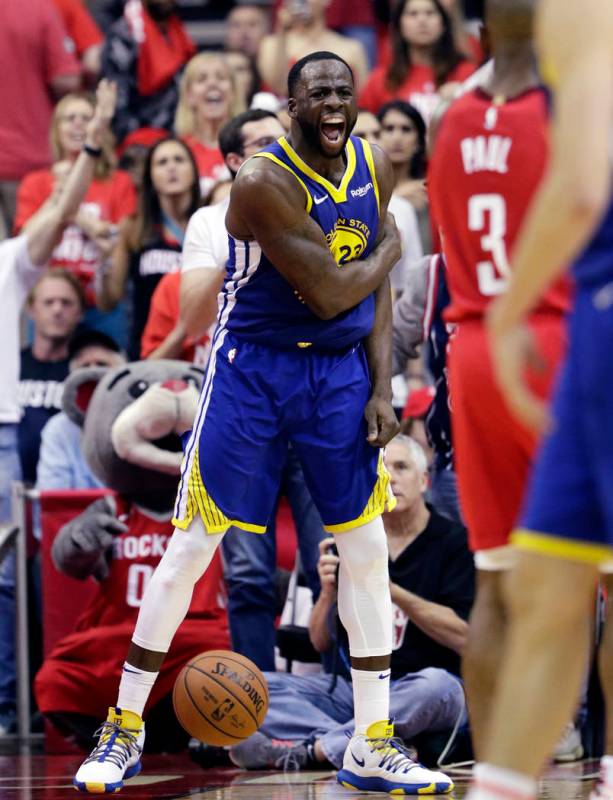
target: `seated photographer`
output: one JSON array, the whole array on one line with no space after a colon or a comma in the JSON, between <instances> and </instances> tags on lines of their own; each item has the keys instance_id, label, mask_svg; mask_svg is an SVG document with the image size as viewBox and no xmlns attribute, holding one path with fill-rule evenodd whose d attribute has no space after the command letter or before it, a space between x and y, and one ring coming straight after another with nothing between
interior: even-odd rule
<instances>
[{"instance_id":1,"label":"seated photographer","mask_svg":"<svg viewBox=\"0 0 613 800\"><path fill-rule=\"evenodd\" d=\"M467 635L467 621L474 595L474 569L464 527L439 514L423 500L427 484L427 460L421 447L409 437L398 435L386 447L385 458L397 504L394 510L383 515L389 550L390 591L394 608L394 630L391 674L390 716L394 716L396 732L407 744L420 734L445 731L466 720L464 693L459 679L460 657ZM232 762L242 768L312 769L318 765L342 766L343 755L353 728L353 706L347 639L336 614L336 602L338 557L334 552L332 537L321 542L318 568L322 588L310 618L309 633L314 647L323 654L333 655L333 675L298 676L284 673L265 673L270 691L270 708L260 731L229 751Z\"/></svg>"}]
</instances>

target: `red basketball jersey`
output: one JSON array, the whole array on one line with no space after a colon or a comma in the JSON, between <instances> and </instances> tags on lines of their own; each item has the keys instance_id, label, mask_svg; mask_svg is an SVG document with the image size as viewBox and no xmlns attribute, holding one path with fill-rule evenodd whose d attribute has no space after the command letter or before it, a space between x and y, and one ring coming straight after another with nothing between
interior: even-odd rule
<instances>
[{"instance_id":1,"label":"red basketball jersey","mask_svg":"<svg viewBox=\"0 0 613 800\"><path fill-rule=\"evenodd\" d=\"M451 303L445 316L451 322L482 317L492 299L505 291L510 274L510 261L517 235L547 166L548 154L548 103L545 90L532 89L499 105L484 91L477 89L454 102L445 115L438 133L430 166L428 183L434 223L439 229L447 266ZM569 282L565 279L552 286L540 303L539 310L563 312L569 307Z\"/></svg>"},{"instance_id":2,"label":"red basketball jersey","mask_svg":"<svg viewBox=\"0 0 613 800\"><path fill-rule=\"evenodd\" d=\"M34 687L39 708L44 714L55 711L74 712L101 718L115 696L123 663L132 635L145 588L162 556L174 529L169 520L158 521L133 506L128 509L127 520L128 532L115 538L109 576L98 585L98 590L81 615L73 632L60 639L46 658L36 677ZM204 651L212 649L227 649L230 645L226 614L222 606L223 580L220 556L216 553L206 573L196 584L187 615L177 630L146 707L153 707L171 691L178 672L187 661Z\"/></svg>"},{"instance_id":3,"label":"red basketball jersey","mask_svg":"<svg viewBox=\"0 0 613 800\"><path fill-rule=\"evenodd\" d=\"M130 619L135 622L147 584L160 560L175 529L169 520L156 520L134 506L130 506L126 522L129 528L128 532L115 538L113 544L113 553L107 578L100 583L100 590L83 612L76 625L76 631L84 631L94 627L119 625ZM188 618L221 617L225 615L220 602L223 592L223 581L220 557L216 553L205 576L197 582L188 613Z\"/></svg>"}]
</instances>

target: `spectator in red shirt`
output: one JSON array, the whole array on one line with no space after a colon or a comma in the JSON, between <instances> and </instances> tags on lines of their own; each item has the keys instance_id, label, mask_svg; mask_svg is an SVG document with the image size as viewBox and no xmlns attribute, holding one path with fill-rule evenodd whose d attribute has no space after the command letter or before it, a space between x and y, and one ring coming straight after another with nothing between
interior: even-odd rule
<instances>
[{"instance_id":1,"label":"spectator in red shirt","mask_svg":"<svg viewBox=\"0 0 613 800\"><path fill-rule=\"evenodd\" d=\"M126 338L121 335L120 320L114 317L102 318L97 311L95 304L95 288L96 278L104 262L109 256L116 240L117 226L136 209L136 194L128 174L114 169L113 145L111 136L106 142L97 164L95 176L72 224L65 229L49 263L51 267L64 267L77 277L85 291L87 306L85 322L90 327L102 330L120 342ZM60 100L53 114L50 132L50 139L54 162L54 168L37 170L28 174L19 185L15 223L16 232L27 228L27 222L61 184L65 173L78 156L83 146L86 128L94 113L94 105L91 97L83 93L71 93Z\"/></svg>"},{"instance_id":2,"label":"spectator in red shirt","mask_svg":"<svg viewBox=\"0 0 613 800\"><path fill-rule=\"evenodd\" d=\"M374 6L377 5L370 0L330 0L326 10L326 22L329 27L348 37L361 41L367 55L369 68L373 67L377 60L377 41L376 20Z\"/></svg>"},{"instance_id":3,"label":"spectator in red shirt","mask_svg":"<svg viewBox=\"0 0 613 800\"><path fill-rule=\"evenodd\" d=\"M85 6L83 0L53 0L55 6L61 17L65 27L76 48L76 53L81 63L83 83L87 85L93 85L100 73L102 44L104 40L103 34Z\"/></svg>"},{"instance_id":4,"label":"spectator in red shirt","mask_svg":"<svg viewBox=\"0 0 613 800\"><path fill-rule=\"evenodd\" d=\"M417 108L427 124L440 99L438 93L444 84L463 82L474 71L475 66L461 55L454 41L453 26L449 15L440 0L401 0L394 10L391 21L392 55L389 65L376 67L370 75L360 97L360 106L375 113L385 103L394 99L405 100Z\"/></svg>"},{"instance_id":5,"label":"spectator in red shirt","mask_svg":"<svg viewBox=\"0 0 613 800\"><path fill-rule=\"evenodd\" d=\"M210 350L210 339L208 333L188 337L185 324L180 315L180 301L181 271L165 274L157 285L152 297L147 322L141 340L141 358L174 359L186 361L202 367L206 366Z\"/></svg>"},{"instance_id":6,"label":"spectator in red shirt","mask_svg":"<svg viewBox=\"0 0 613 800\"><path fill-rule=\"evenodd\" d=\"M187 144L195 157L199 172L201 195L206 196L216 182L230 177L218 144L218 135L220 130L227 121L245 109L236 89L232 71L222 54L216 53L200 53L192 58L187 65L181 80L179 101L175 117L175 131Z\"/></svg>"},{"instance_id":7,"label":"spectator in red shirt","mask_svg":"<svg viewBox=\"0 0 613 800\"><path fill-rule=\"evenodd\" d=\"M51 161L48 142L46 138L53 107L53 99L78 88L80 81L80 65L72 53L73 46L53 5L47 0L27 0L27 14L23 0L2 0L2 20L0 27L0 105L2 111L0 118L0 240L9 235L12 229L18 181L29 171L48 165Z\"/></svg>"}]
</instances>

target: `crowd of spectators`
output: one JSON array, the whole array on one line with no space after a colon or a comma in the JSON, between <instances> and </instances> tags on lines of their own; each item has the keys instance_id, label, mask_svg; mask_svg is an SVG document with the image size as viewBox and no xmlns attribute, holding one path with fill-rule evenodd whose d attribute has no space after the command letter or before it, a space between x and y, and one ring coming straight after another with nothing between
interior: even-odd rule
<instances>
[{"instance_id":1,"label":"crowd of spectators","mask_svg":"<svg viewBox=\"0 0 613 800\"><path fill-rule=\"evenodd\" d=\"M396 185L390 206L402 236L402 257L391 274L395 303L426 268L422 259L438 247L429 218L426 184L428 124L440 99L450 96L487 58L478 38L479 7L456 0L279 0L206 4L211 26L216 14L224 23L224 35L213 46L199 47L190 34L193 23L178 0L33 0L26 16L17 0L4 0L0 44L0 105L0 238L27 236L40 225L40 212L59 203L82 150L96 109L91 91L102 77L117 83L117 104L111 129L104 132L94 173L77 211L59 225L46 265L22 300L20 379L16 400L21 410L17 444L23 481L40 489L89 488L100 486L79 451L79 428L61 411L62 385L69 372L90 365L116 367L123 359L172 358L205 365L228 246L223 222L233 177L243 161L287 131L285 104L287 70L306 53L324 49L340 54L353 68L360 111L355 133L381 146L390 157ZM274 666L274 551L263 538L229 534L223 543L233 646L271 670ZM397 349L395 400L399 416L406 401L405 429L418 437L435 391L426 387L436 381L412 341ZM308 585L317 600L319 544L324 534L294 454L288 451L283 487L292 505ZM0 736L15 728L14 664L0 663ZM433 474L451 468L447 441L434 452L423 434ZM433 527L437 510L423 504L423 483L411 511L423 513L417 535ZM448 510L455 539L465 538L455 498ZM397 669L395 676L446 664L429 656L426 662ZM427 466L423 450L410 447L409 462L417 460L420 481ZM0 443L15 417L0 414ZM18 268L1 249L0 273ZM461 597L460 618L467 616L472 588ZM11 581L4 586L3 608L11 608ZM243 564L251 565L252 583L245 584ZM462 643L448 645L456 660ZM0 523L8 520L8 503L4 503Z\"/></svg>"}]
</instances>

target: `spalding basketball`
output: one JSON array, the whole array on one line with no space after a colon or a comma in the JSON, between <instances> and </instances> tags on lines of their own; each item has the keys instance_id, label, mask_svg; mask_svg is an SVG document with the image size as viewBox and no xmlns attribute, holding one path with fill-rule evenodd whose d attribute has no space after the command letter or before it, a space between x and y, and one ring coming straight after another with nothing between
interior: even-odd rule
<instances>
[{"instance_id":1,"label":"spalding basketball","mask_svg":"<svg viewBox=\"0 0 613 800\"><path fill-rule=\"evenodd\" d=\"M268 708L268 687L264 676L255 664L245 657L232 651L215 650L202 653L186 663L177 678L173 690L173 703L176 716L183 728L193 737L210 745L223 746L235 744L253 734L263 722Z\"/></svg>"}]
</instances>

